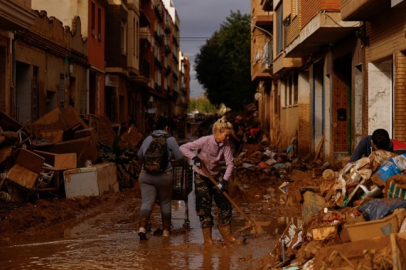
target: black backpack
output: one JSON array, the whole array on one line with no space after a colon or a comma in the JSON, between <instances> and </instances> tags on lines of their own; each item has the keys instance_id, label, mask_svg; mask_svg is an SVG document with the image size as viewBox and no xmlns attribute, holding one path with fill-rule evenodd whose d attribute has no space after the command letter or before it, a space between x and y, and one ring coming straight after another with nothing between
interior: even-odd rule
<instances>
[{"instance_id":1,"label":"black backpack","mask_svg":"<svg viewBox=\"0 0 406 270\"><path fill-rule=\"evenodd\" d=\"M169 159L168 155L167 142L168 135L157 136L151 135L153 138L144 155L144 169L150 174L158 174L164 172L168 164Z\"/></svg>"}]
</instances>

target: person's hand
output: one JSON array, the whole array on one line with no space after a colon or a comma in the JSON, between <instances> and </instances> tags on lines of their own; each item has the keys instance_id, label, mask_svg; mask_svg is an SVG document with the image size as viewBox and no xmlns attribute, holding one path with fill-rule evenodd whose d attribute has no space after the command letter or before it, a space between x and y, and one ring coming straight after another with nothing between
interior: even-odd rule
<instances>
[{"instance_id":1,"label":"person's hand","mask_svg":"<svg viewBox=\"0 0 406 270\"><path fill-rule=\"evenodd\" d=\"M226 183L227 185L227 181L228 180L224 179L222 180L221 181L221 182L217 184L217 188L219 193L222 193L224 191L225 187Z\"/></svg>"},{"instance_id":2,"label":"person's hand","mask_svg":"<svg viewBox=\"0 0 406 270\"><path fill-rule=\"evenodd\" d=\"M199 157L198 156L194 156L192 159L194 163L195 166L199 168L201 168L201 161Z\"/></svg>"}]
</instances>

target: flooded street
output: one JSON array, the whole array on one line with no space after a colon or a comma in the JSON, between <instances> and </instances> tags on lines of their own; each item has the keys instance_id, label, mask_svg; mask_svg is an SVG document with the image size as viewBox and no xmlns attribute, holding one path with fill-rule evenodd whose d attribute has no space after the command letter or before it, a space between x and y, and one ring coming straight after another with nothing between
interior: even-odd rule
<instances>
[{"instance_id":1,"label":"flooded street","mask_svg":"<svg viewBox=\"0 0 406 270\"><path fill-rule=\"evenodd\" d=\"M217 229L213 227L213 237L216 241L213 247L205 248L199 223L194 210L194 193L189 194L189 206L190 230L186 232L182 229L185 223L185 212L184 201L172 201L173 226L172 235L168 237L159 236L160 217L157 205L152 216L152 228L148 241L140 242L137 233L137 210L130 205L122 204L108 211L101 212L90 217L73 226L60 230L60 236L48 240L48 235L42 235L44 240L30 241L9 239L1 243L0 250L0 259L1 269L161 269L251 269L274 247L276 240L267 232L260 235L247 235L247 245L226 245L220 242L221 237ZM234 210L233 223L233 232L245 225L245 221ZM133 204L136 199L132 199Z\"/></svg>"}]
</instances>

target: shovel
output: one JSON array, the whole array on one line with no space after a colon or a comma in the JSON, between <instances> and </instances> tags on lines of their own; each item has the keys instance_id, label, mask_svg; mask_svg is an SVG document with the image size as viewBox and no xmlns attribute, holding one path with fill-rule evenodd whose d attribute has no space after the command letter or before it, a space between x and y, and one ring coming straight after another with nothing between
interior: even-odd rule
<instances>
[{"instance_id":1,"label":"shovel","mask_svg":"<svg viewBox=\"0 0 406 270\"><path fill-rule=\"evenodd\" d=\"M234 201L229 195L229 194L224 191L222 191L222 193L229 201L239 213L243 216L246 221L246 225L242 228L237 231L238 232L244 231L245 230L249 228L251 228L251 229L250 233L255 234L259 234L263 233L262 226L268 226L270 223L270 221L266 222L265 221L257 222L252 219L250 219ZM211 181L216 187L218 183L208 171L204 163L202 161L201 163L201 168L204 173Z\"/></svg>"}]
</instances>

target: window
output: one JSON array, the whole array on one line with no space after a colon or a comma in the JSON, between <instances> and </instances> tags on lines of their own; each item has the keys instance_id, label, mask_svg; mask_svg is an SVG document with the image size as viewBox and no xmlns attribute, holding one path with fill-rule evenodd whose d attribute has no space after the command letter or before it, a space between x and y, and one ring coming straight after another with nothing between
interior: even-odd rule
<instances>
[{"instance_id":1,"label":"window","mask_svg":"<svg viewBox=\"0 0 406 270\"><path fill-rule=\"evenodd\" d=\"M275 11L276 15L276 54L278 54L282 52L283 50L283 10L282 5L279 5L276 9Z\"/></svg>"},{"instance_id":2,"label":"window","mask_svg":"<svg viewBox=\"0 0 406 270\"><path fill-rule=\"evenodd\" d=\"M121 23L121 52L122 54L126 54L126 44L127 40L126 31L126 24L123 20Z\"/></svg>"},{"instance_id":3,"label":"window","mask_svg":"<svg viewBox=\"0 0 406 270\"><path fill-rule=\"evenodd\" d=\"M295 73L293 77L293 104L296 105L298 104L298 73Z\"/></svg>"},{"instance_id":4,"label":"window","mask_svg":"<svg viewBox=\"0 0 406 270\"><path fill-rule=\"evenodd\" d=\"M91 7L91 33L94 37L95 33L95 4L96 3L92 2Z\"/></svg>"},{"instance_id":5,"label":"window","mask_svg":"<svg viewBox=\"0 0 406 270\"><path fill-rule=\"evenodd\" d=\"M289 102L288 105L291 106L292 106L293 91L292 82L293 79L291 75L288 80L289 81L288 90L288 96L289 94L288 98Z\"/></svg>"},{"instance_id":6,"label":"window","mask_svg":"<svg viewBox=\"0 0 406 270\"><path fill-rule=\"evenodd\" d=\"M97 37L99 41L101 41L102 35L102 17L101 19L102 15L101 14L102 12L100 8L98 8L98 19L97 17L98 22Z\"/></svg>"},{"instance_id":7,"label":"window","mask_svg":"<svg viewBox=\"0 0 406 270\"><path fill-rule=\"evenodd\" d=\"M290 76L284 80L284 105L285 107L297 105L298 103L298 73L294 73L294 74Z\"/></svg>"},{"instance_id":8,"label":"window","mask_svg":"<svg viewBox=\"0 0 406 270\"><path fill-rule=\"evenodd\" d=\"M135 33L135 47L136 55L137 59L139 57L139 53L138 42L137 42L139 39L139 25L137 20L136 24Z\"/></svg>"},{"instance_id":9,"label":"window","mask_svg":"<svg viewBox=\"0 0 406 270\"><path fill-rule=\"evenodd\" d=\"M287 107L288 105L288 79L284 79L283 83L284 89L284 107Z\"/></svg>"},{"instance_id":10,"label":"window","mask_svg":"<svg viewBox=\"0 0 406 270\"><path fill-rule=\"evenodd\" d=\"M137 37L136 22L134 17L133 20L133 28L134 30L132 34L133 34L133 40L132 38L133 44L133 56L137 55L136 54L136 41Z\"/></svg>"}]
</instances>

